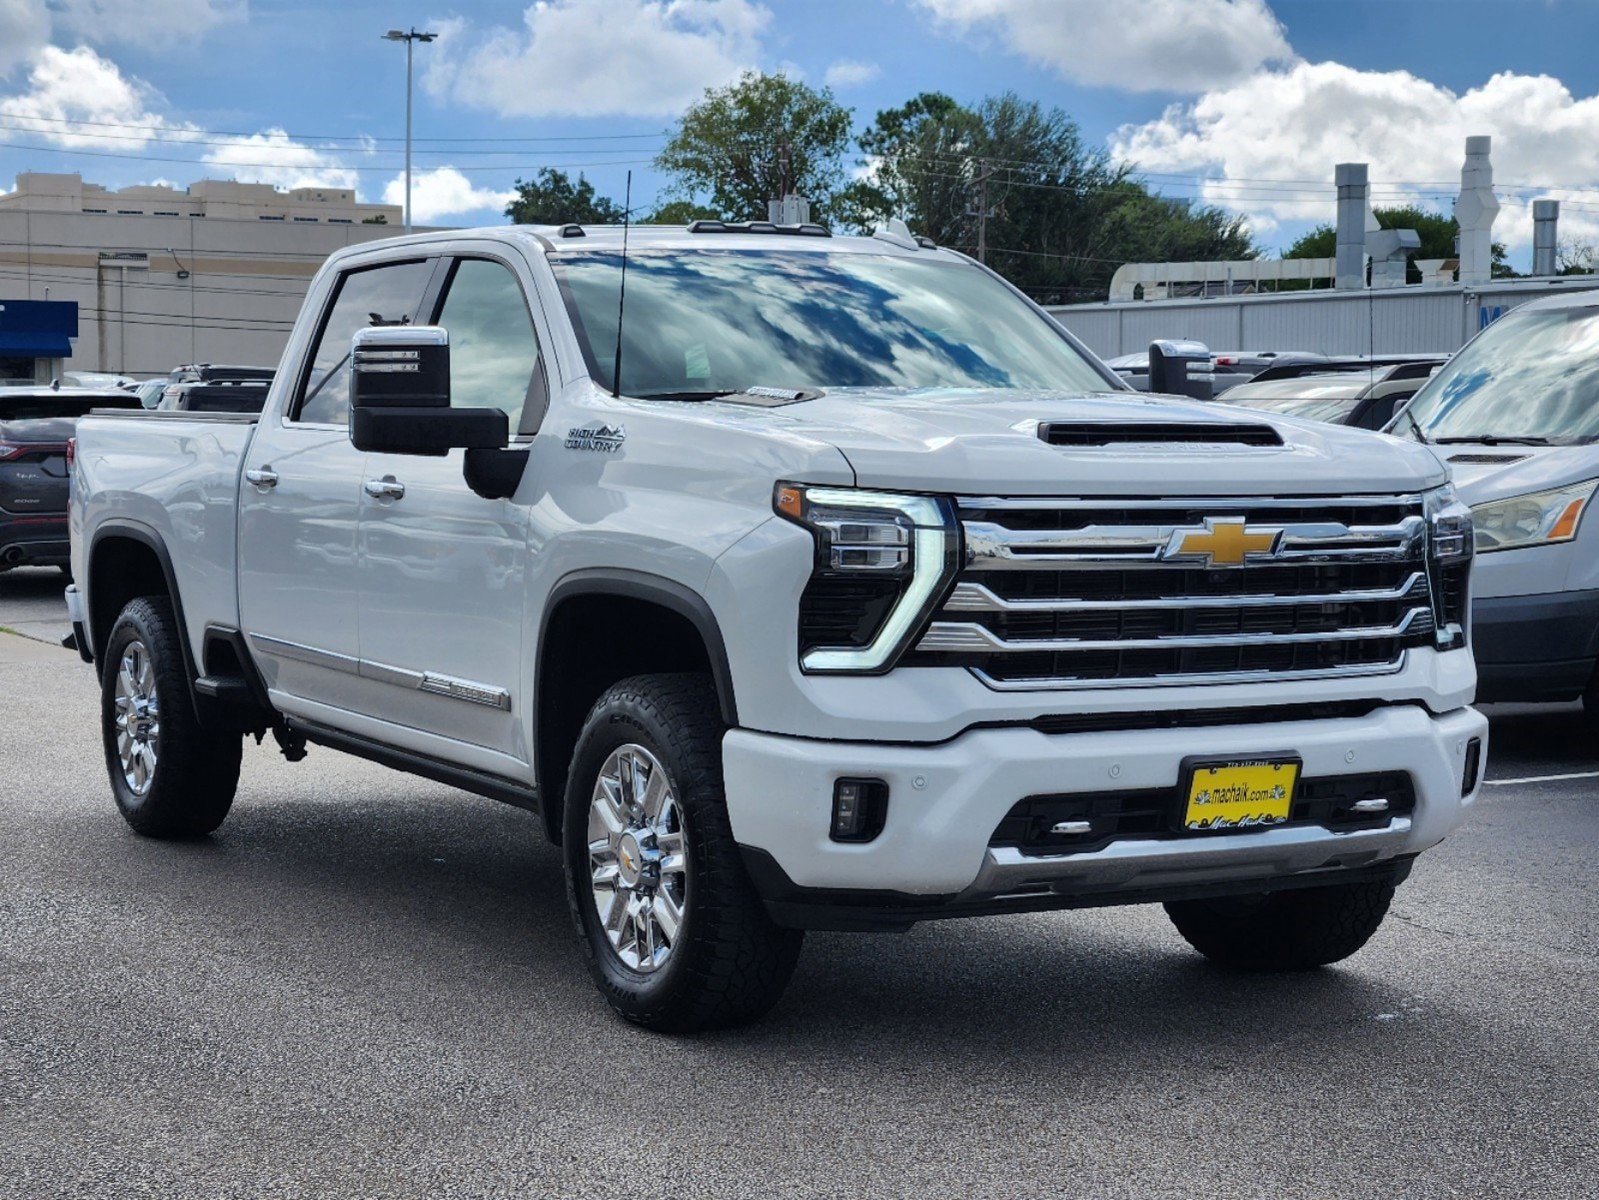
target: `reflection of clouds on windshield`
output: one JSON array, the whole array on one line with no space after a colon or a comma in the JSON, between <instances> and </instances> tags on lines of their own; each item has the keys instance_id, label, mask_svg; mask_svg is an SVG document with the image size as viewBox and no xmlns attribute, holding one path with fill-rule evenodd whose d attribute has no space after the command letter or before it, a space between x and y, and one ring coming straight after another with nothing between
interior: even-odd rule
<instances>
[{"instance_id":1,"label":"reflection of clouds on windshield","mask_svg":"<svg viewBox=\"0 0 1599 1200\"><path fill-rule=\"evenodd\" d=\"M867 254L739 252L723 250L629 255L623 355L624 391L633 392L737 389L754 385L790 387L1016 387L1103 390L1108 385L1068 343L1002 285L975 268ZM571 293L577 326L586 334L598 377L608 386L615 347L615 319L620 260L615 254L575 254L553 258Z\"/></svg>"},{"instance_id":2,"label":"reflection of clouds on windshield","mask_svg":"<svg viewBox=\"0 0 1599 1200\"><path fill-rule=\"evenodd\" d=\"M1431 438L1483 435L1576 438L1599 436L1599 309L1579 309L1513 313L1500 320L1446 365L1419 396L1412 412Z\"/></svg>"}]
</instances>

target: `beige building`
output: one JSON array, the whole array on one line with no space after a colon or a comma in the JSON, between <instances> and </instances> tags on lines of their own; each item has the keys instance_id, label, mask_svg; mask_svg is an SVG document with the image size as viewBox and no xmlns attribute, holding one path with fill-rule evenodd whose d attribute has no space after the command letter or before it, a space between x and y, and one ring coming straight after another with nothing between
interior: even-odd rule
<instances>
[{"instance_id":1,"label":"beige building","mask_svg":"<svg viewBox=\"0 0 1599 1200\"><path fill-rule=\"evenodd\" d=\"M328 254L341 247L401 233L402 211L398 206L357 203L353 190L326 188L277 189L269 185L205 179L184 190L161 186L138 186L112 190L84 183L79 174L19 174L15 191L0 195L0 299L77 301L80 331L65 369L156 375L182 363L208 361L275 366L311 277Z\"/></svg>"}]
</instances>

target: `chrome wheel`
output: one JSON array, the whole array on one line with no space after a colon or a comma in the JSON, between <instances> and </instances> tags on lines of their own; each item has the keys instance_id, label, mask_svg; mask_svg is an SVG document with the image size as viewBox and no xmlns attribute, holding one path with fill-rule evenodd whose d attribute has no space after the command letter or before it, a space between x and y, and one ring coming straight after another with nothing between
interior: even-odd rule
<instances>
[{"instance_id":1,"label":"chrome wheel","mask_svg":"<svg viewBox=\"0 0 1599 1200\"><path fill-rule=\"evenodd\" d=\"M668 962L683 927L688 879L681 813L668 772L648 750L638 744L626 744L611 752L601 768L591 797L587 831L592 890L598 918L611 946L624 966L641 973L655 972Z\"/></svg>"},{"instance_id":2,"label":"chrome wheel","mask_svg":"<svg viewBox=\"0 0 1599 1200\"><path fill-rule=\"evenodd\" d=\"M160 712L151 656L143 641L135 640L125 645L118 671L114 695L117 750L125 783L136 796L145 796L153 785L159 752Z\"/></svg>"}]
</instances>

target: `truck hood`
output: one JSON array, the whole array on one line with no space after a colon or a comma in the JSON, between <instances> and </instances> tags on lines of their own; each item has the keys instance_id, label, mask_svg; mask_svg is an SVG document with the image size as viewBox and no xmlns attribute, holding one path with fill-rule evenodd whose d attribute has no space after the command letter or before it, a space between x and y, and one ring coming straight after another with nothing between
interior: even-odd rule
<instances>
[{"instance_id":1,"label":"truck hood","mask_svg":"<svg viewBox=\"0 0 1599 1200\"><path fill-rule=\"evenodd\" d=\"M1469 504L1477 504L1563 486L1599 477L1599 445L1547 446L1490 445L1473 443L1436 446L1436 450L1444 459L1462 499Z\"/></svg>"},{"instance_id":2,"label":"truck hood","mask_svg":"<svg viewBox=\"0 0 1599 1200\"><path fill-rule=\"evenodd\" d=\"M840 389L817 398L767 410L766 415L789 432L833 444L848 460L861 486L970 494L1047 495L1327 495L1417 491L1446 482L1446 470L1431 451L1417 444L1344 427L1173 398L1116 392L1082 394L1047 391L940 389ZM1273 430L1282 444L1244 445L1228 436L1227 426ZM1112 438L1105 444L1052 445L1040 435L1040 426L1055 423L1069 439L1093 441L1102 428ZM1142 442L1126 433L1141 426L1180 426L1173 440Z\"/></svg>"}]
</instances>

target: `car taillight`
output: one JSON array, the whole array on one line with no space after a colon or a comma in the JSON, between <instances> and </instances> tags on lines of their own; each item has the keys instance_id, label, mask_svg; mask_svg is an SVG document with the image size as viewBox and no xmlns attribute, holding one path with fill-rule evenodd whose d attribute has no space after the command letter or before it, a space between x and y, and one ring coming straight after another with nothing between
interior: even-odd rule
<instances>
[{"instance_id":1,"label":"car taillight","mask_svg":"<svg viewBox=\"0 0 1599 1200\"><path fill-rule=\"evenodd\" d=\"M25 451L24 447L12 445L0 442L0 461L4 461L21 456Z\"/></svg>"},{"instance_id":2,"label":"car taillight","mask_svg":"<svg viewBox=\"0 0 1599 1200\"><path fill-rule=\"evenodd\" d=\"M65 458L66 464L69 470L74 466L76 449L76 438L68 438L66 445Z\"/></svg>"}]
</instances>

